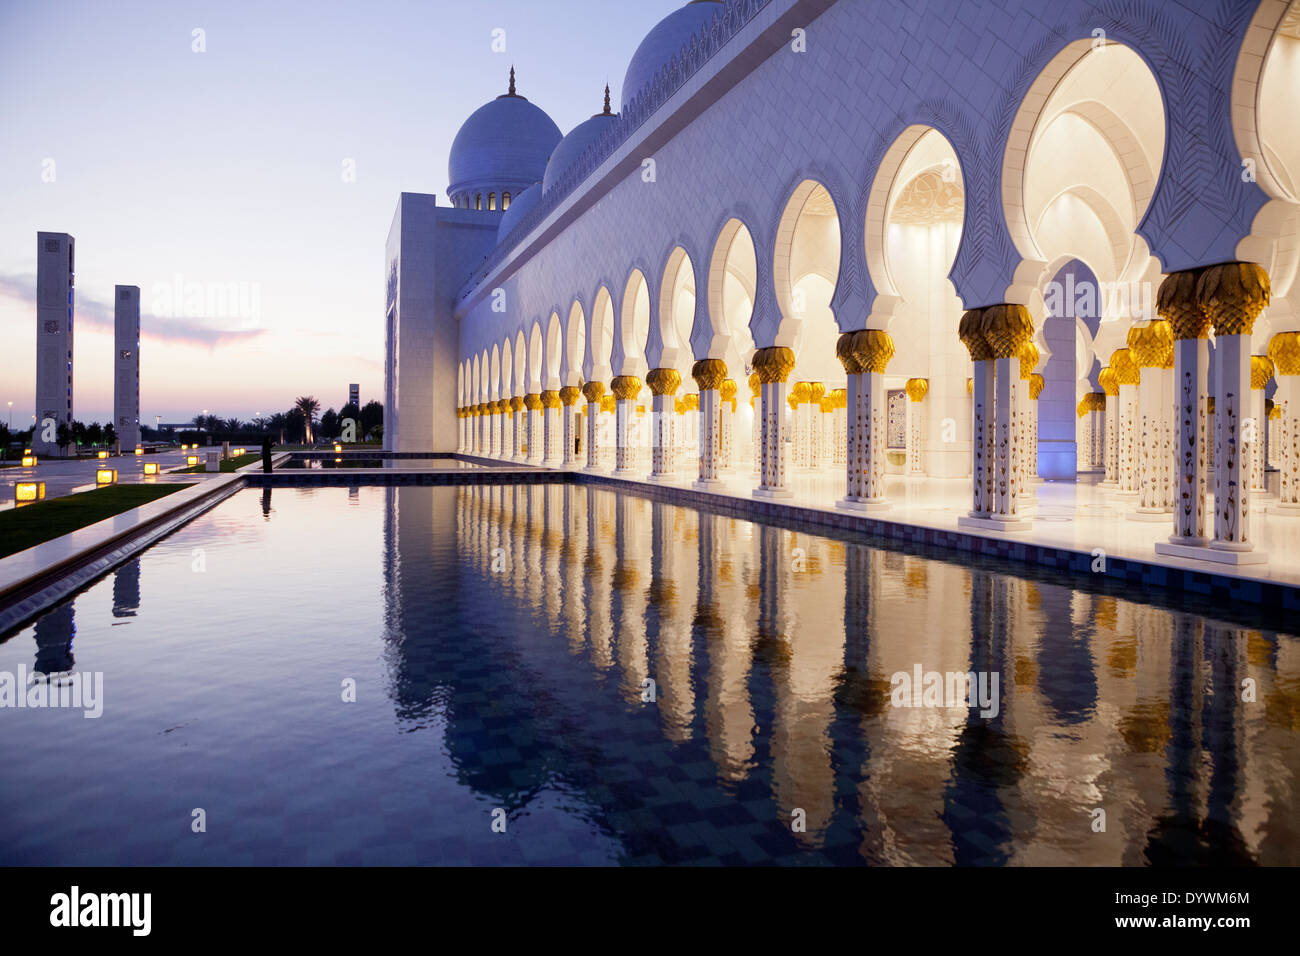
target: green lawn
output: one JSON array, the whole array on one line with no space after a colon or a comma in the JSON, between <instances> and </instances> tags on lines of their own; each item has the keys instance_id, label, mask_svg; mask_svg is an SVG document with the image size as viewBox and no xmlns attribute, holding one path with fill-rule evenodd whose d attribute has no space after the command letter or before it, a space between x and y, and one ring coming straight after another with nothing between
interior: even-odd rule
<instances>
[{"instance_id":1,"label":"green lawn","mask_svg":"<svg viewBox=\"0 0 1300 956\"><path fill-rule=\"evenodd\" d=\"M221 473L229 473L261 459L260 453L251 453L221 461L219 469ZM197 466L178 469L173 469L171 473L178 474L206 473L203 466Z\"/></svg>"},{"instance_id":2,"label":"green lawn","mask_svg":"<svg viewBox=\"0 0 1300 956\"><path fill-rule=\"evenodd\" d=\"M153 501L192 485L192 483L166 484L122 484L34 503L0 513L0 557L5 557Z\"/></svg>"}]
</instances>

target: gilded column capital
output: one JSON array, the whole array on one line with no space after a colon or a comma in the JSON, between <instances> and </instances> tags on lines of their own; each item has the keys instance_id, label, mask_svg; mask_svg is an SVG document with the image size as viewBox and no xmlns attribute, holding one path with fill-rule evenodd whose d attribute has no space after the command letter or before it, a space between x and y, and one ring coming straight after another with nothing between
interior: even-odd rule
<instances>
[{"instance_id":1,"label":"gilded column capital","mask_svg":"<svg viewBox=\"0 0 1300 956\"><path fill-rule=\"evenodd\" d=\"M1293 331L1279 333L1273 336L1268 347L1268 355L1275 365L1276 373L1280 375L1295 375L1300 374L1300 331Z\"/></svg>"},{"instance_id":2,"label":"gilded column capital","mask_svg":"<svg viewBox=\"0 0 1300 956\"><path fill-rule=\"evenodd\" d=\"M1206 268L1198 280L1197 298L1212 322L1216 335L1252 334L1255 319L1269 303L1271 292L1270 280L1267 271L1256 263L1230 262Z\"/></svg>"},{"instance_id":3,"label":"gilded column capital","mask_svg":"<svg viewBox=\"0 0 1300 956\"><path fill-rule=\"evenodd\" d=\"M1115 372L1118 385L1138 385L1140 381L1140 370L1128 348L1113 351L1111 358L1110 366Z\"/></svg>"},{"instance_id":4,"label":"gilded column capital","mask_svg":"<svg viewBox=\"0 0 1300 956\"><path fill-rule=\"evenodd\" d=\"M837 388L831 391L831 397L835 404L835 407L839 409L847 409L847 388Z\"/></svg>"},{"instance_id":5,"label":"gilded column capital","mask_svg":"<svg viewBox=\"0 0 1300 956\"><path fill-rule=\"evenodd\" d=\"M966 385L968 396L973 397L973 378L968 378L966 381Z\"/></svg>"},{"instance_id":6,"label":"gilded column capital","mask_svg":"<svg viewBox=\"0 0 1300 956\"><path fill-rule=\"evenodd\" d=\"M698 393L688 393L683 396L682 402L684 410L688 412L693 411L697 411L699 407L699 397Z\"/></svg>"},{"instance_id":7,"label":"gilded column capital","mask_svg":"<svg viewBox=\"0 0 1300 956\"><path fill-rule=\"evenodd\" d=\"M887 331L870 329L855 333L862 344L862 349L866 356L863 362L863 373L884 373L895 352L895 343Z\"/></svg>"},{"instance_id":8,"label":"gilded column capital","mask_svg":"<svg viewBox=\"0 0 1300 956\"><path fill-rule=\"evenodd\" d=\"M612 395L603 395L600 400L600 411L604 413L614 413L616 410L616 398Z\"/></svg>"},{"instance_id":9,"label":"gilded column capital","mask_svg":"<svg viewBox=\"0 0 1300 956\"><path fill-rule=\"evenodd\" d=\"M1204 269L1194 269L1170 273L1162 282L1157 294L1157 314L1169 323L1175 340L1203 339L1208 337L1211 321L1196 293L1199 281Z\"/></svg>"},{"instance_id":10,"label":"gilded column capital","mask_svg":"<svg viewBox=\"0 0 1300 956\"><path fill-rule=\"evenodd\" d=\"M789 400L792 408L811 401L811 382L801 381L794 384L790 391Z\"/></svg>"},{"instance_id":11,"label":"gilded column capital","mask_svg":"<svg viewBox=\"0 0 1300 956\"><path fill-rule=\"evenodd\" d=\"M637 376L616 376L611 383L611 388L617 400L622 401L635 400L642 388L642 382Z\"/></svg>"},{"instance_id":12,"label":"gilded column capital","mask_svg":"<svg viewBox=\"0 0 1300 956\"><path fill-rule=\"evenodd\" d=\"M646 377L646 384L650 387L652 394L656 396L669 395L674 395L681 384L682 380L681 374L675 369L669 368L657 368L649 371Z\"/></svg>"},{"instance_id":13,"label":"gilded column capital","mask_svg":"<svg viewBox=\"0 0 1300 956\"><path fill-rule=\"evenodd\" d=\"M848 375L861 374L863 370L861 360L855 349L855 332L848 332L842 334L837 341L836 350L837 357Z\"/></svg>"},{"instance_id":14,"label":"gilded column capital","mask_svg":"<svg viewBox=\"0 0 1300 956\"><path fill-rule=\"evenodd\" d=\"M1175 338L1170 323L1162 318L1143 325L1136 325L1130 328L1127 339L1128 349L1132 358L1140 368L1164 369L1173 367Z\"/></svg>"},{"instance_id":15,"label":"gilded column capital","mask_svg":"<svg viewBox=\"0 0 1300 956\"><path fill-rule=\"evenodd\" d=\"M736 381L728 378L721 382L719 387L721 400L734 402L736 398L738 390L738 386Z\"/></svg>"},{"instance_id":16,"label":"gilded column capital","mask_svg":"<svg viewBox=\"0 0 1300 956\"><path fill-rule=\"evenodd\" d=\"M821 382L816 381L809 383L810 389L809 402L816 404L820 404L826 393L826 385Z\"/></svg>"},{"instance_id":17,"label":"gilded column capital","mask_svg":"<svg viewBox=\"0 0 1300 956\"><path fill-rule=\"evenodd\" d=\"M578 386L565 386L559 390L559 396L562 404L567 407L575 405L582 393Z\"/></svg>"},{"instance_id":18,"label":"gilded column capital","mask_svg":"<svg viewBox=\"0 0 1300 956\"><path fill-rule=\"evenodd\" d=\"M982 361L992 359L994 354L983 333L983 309L973 309L965 312L960 320L958 332L959 337L968 350L972 361Z\"/></svg>"},{"instance_id":19,"label":"gilded column capital","mask_svg":"<svg viewBox=\"0 0 1300 956\"><path fill-rule=\"evenodd\" d=\"M1019 357L1026 344L1030 342L1034 332L1032 318L1027 308L1014 304L999 304L983 309L980 321L983 336L995 359L1013 359Z\"/></svg>"},{"instance_id":20,"label":"gilded column capital","mask_svg":"<svg viewBox=\"0 0 1300 956\"><path fill-rule=\"evenodd\" d=\"M1256 390L1262 390L1266 388L1274 373L1274 364L1268 357L1253 355L1251 359L1251 389Z\"/></svg>"},{"instance_id":21,"label":"gilded column capital","mask_svg":"<svg viewBox=\"0 0 1300 956\"><path fill-rule=\"evenodd\" d=\"M1030 378L1030 384L1029 388L1031 400L1037 401L1045 388L1045 379L1043 375L1039 373L1033 373Z\"/></svg>"},{"instance_id":22,"label":"gilded column capital","mask_svg":"<svg viewBox=\"0 0 1300 956\"><path fill-rule=\"evenodd\" d=\"M541 400L543 408L552 409L562 408L562 404L558 390L544 390L541 394Z\"/></svg>"},{"instance_id":23,"label":"gilded column capital","mask_svg":"<svg viewBox=\"0 0 1300 956\"><path fill-rule=\"evenodd\" d=\"M748 386L751 392L751 397L756 397L760 395L762 382L759 373L756 371L751 373L747 381Z\"/></svg>"},{"instance_id":24,"label":"gilded column capital","mask_svg":"<svg viewBox=\"0 0 1300 956\"><path fill-rule=\"evenodd\" d=\"M913 378L906 381L905 388L910 400L915 403L919 403L924 400L928 392L928 380L923 378Z\"/></svg>"},{"instance_id":25,"label":"gilded column capital","mask_svg":"<svg viewBox=\"0 0 1300 956\"><path fill-rule=\"evenodd\" d=\"M1041 358L1041 353L1031 340L1027 342L1019 356L1019 372L1021 380L1028 381L1034 373L1036 367Z\"/></svg>"},{"instance_id":26,"label":"gilded column capital","mask_svg":"<svg viewBox=\"0 0 1300 956\"><path fill-rule=\"evenodd\" d=\"M794 367L795 359L792 349L778 346L756 350L753 360L753 365L760 377L761 384L772 384L785 382Z\"/></svg>"},{"instance_id":27,"label":"gilded column capital","mask_svg":"<svg viewBox=\"0 0 1300 956\"><path fill-rule=\"evenodd\" d=\"M588 403L599 403L605 394L605 386L603 382L595 381L585 383L582 387L582 392Z\"/></svg>"},{"instance_id":28,"label":"gilded column capital","mask_svg":"<svg viewBox=\"0 0 1300 956\"><path fill-rule=\"evenodd\" d=\"M719 359L702 359L694 363L691 372L692 377L701 391L719 388L727 376L727 370L726 363Z\"/></svg>"},{"instance_id":29,"label":"gilded column capital","mask_svg":"<svg viewBox=\"0 0 1300 956\"><path fill-rule=\"evenodd\" d=\"M1076 409L1077 417L1081 418L1090 412L1099 411L1104 411L1105 407L1105 394L1100 392L1092 392L1084 395L1079 402Z\"/></svg>"},{"instance_id":30,"label":"gilded column capital","mask_svg":"<svg viewBox=\"0 0 1300 956\"><path fill-rule=\"evenodd\" d=\"M1216 401L1215 396L1208 396L1206 399L1206 406L1207 414L1214 414L1216 409Z\"/></svg>"},{"instance_id":31,"label":"gilded column capital","mask_svg":"<svg viewBox=\"0 0 1300 956\"><path fill-rule=\"evenodd\" d=\"M524 396L524 402L527 409L532 410L538 410L543 407L541 394L536 393L529 393Z\"/></svg>"},{"instance_id":32,"label":"gilded column capital","mask_svg":"<svg viewBox=\"0 0 1300 956\"><path fill-rule=\"evenodd\" d=\"M1111 396L1117 396L1119 393L1119 383L1116 370L1109 366L1104 366L1099 373L1099 383L1106 395Z\"/></svg>"},{"instance_id":33,"label":"gilded column capital","mask_svg":"<svg viewBox=\"0 0 1300 956\"><path fill-rule=\"evenodd\" d=\"M524 398L520 396L514 396L509 401L510 407L513 412L519 412L525 410L526 407Z\"/></svg>"}]
</instances>

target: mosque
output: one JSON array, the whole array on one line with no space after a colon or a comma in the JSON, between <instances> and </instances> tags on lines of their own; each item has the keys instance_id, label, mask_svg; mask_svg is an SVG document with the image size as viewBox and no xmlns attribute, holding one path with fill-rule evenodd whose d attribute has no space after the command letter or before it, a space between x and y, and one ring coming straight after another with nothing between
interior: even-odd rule
<instances>
[{"instance_id":1,"label":"mosque","mask_svg":"<svg viewBox=\"0 0 1300 956\"><path fill-rule=\"evenodd\" d=\"M402 194L387 244L386 451L442 452L899 517L921 488L961 497L961 527L1003 534L1033 531L1043 488L1069 482L1118 515L1158 528L1156 553L1233 565L1267 561L1258 541L1264 512L1300 529L1300 122L1300 0L929 0L693 0L657 24L631 57L617 108L593 86L593 116L564 135L511 70L506 92L469 115L451 147L448 197Z\"/></svg>"}]
</instances>

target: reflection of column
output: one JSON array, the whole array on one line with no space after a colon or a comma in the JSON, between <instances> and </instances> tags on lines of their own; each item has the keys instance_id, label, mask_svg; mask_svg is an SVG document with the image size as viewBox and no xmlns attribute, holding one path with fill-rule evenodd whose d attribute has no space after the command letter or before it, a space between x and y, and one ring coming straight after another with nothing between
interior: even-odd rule
<instances>
[{"instance_id":1,"label":"reflection of column","mask_svg":"<svg viewBox=\"0 0 1300 956\"><path fill-rule=\"evenodd\" d=\"M647 636L655 648L654 676L657 682L657 700L666 738L676 743L690 739L694 713L692 626L696 605L692 592L699 572L683 571L677 567L678 549L693 536L679 525L691 521L696 512L653 501L651 507L651 575L646 613Z\"/></svg>"},{"instance_id":2,"label":"reflection of column","mask_svg":"<svg viewBox=\"0 0 1300 956\"><path fill-rule=\"evenodd\" d=\"M612 582L614 600L611 606L611 615L614 623L615 649L621 671L620 686L625 702L641 707L646 678L650 676L645 618L649 593L637 564L637 557L651 552L643 536L637 533L637 519L651 503L632 496L620 496L615 499L614 553L615 557Z\"/></svg>"},{"instance_id":3,"label":"reflection of column","mask_svg":"<svg viewBox=\"0 0 1300 956\"><path fill-rule=\"evenodd\" d=\"M697 487L707 487L718 483L720 469L724 467L720 416L721 412L721 390L726 382L727 369L724 361L717 359L703 359L695 363L692 369L692 376L699 389L699 466Z\"/></svg>"},{"instance_id":4,"label":"reflection of column","mask_svg":"<svg viewBox=\"0 0 1300 956\"><path fill-rule=\"evenodd\" d=\"M457 444L456 453L461 454L465 452L466 448L466 440L465 442L466 430L465 423L466 419L464 406L461 406L456 409L457 425Z\"/></svg>"},{"instance_id":5,"label":"reflection of column","mask_svg":"<svg viewBox=\"0 0 1300 956\"><path fill-rule=\"evenodd\" d=\"M887 400L884 384L884 373L895 352L894 342L887 331L869 329L843 334L837 344L837 355L848 374L848 436L847 495L838 504L842 507L858 510L875 510L885 505L885 485L887 441Z\"/></svg>"},{"instance_id":6,"label":"reflection of column","mask_svg":"<svg viewBox=\"0 0 1300 956\"><path fill-rule=\"evenodd\" d=\"M582 391L576 386L567 386L560 389L559 396L562 405L563 437L562 463L566 468L576 465L579 460L578 408L577 403Z\"/></svg>"},{"instance_id":7,"label":"reflection of column","mask_svg":"<svg viewBox=\"0 0 1300 956\"><path fill-rule=\"evenodd\" d=\"M752 363L760 376L762 416L760 486L753 493L761 497L789 497L793 495L787 484L787 454L785 438L786 379L794 366L794 351L784 347L771 347L757 350Z\"/></svg>"},{"instance_id":8,"label":"reflection of column","mask_svg":"<svg viewBox=\"0 0 1300 956\"><path fill-rule=\"evenodd\" d=\"M1104 478L1103 484L1109 486L1117 484L1118 472L1118 455L1119 441L1118 437L1119 387L1117 374L1113 368L1106 366L1099 372L1099 381L1106 397L1103 443Z\"/></svg>"},{"instance_id":9,"label":"reflection of column","mask_svg":"<svg viewBox=\"0 0 1300 956\"><path fill-rule=\"evenodd\" d=\"M75 661L72 649L75 636L74 602L69 600L56 606L37 619L33 627L33 634L37 647L33 669L37 673L44 675L69 673L74 669ZM16 692L25 693L27 689L19 687Z\"/></svg>"},{"instance_id":10,"label":"reflection of column","mask_svg":"<svg viewBox=\"0 0 1300 956\"><path fill-rule=\"evenodd\" d=\"M1266 356L1251 356L1251 415L1254 426L1245 430L1250 450L1250 488L1258 497L1266 494L1266 463L1265 458L1267 419L1265 412L1265 390L1274 373L1273 362Z\"/></svg>"},{"instance_id":11,"label":"reflection of column","mask_svg":"<svg viewBox=\"0 0 1300 956\"><path fill-rule=\"evenodd\" d=\"M1276 368L1278 386L1274 397L1274 410L1278 417L1276 424L1274 458L1280 471L1280 486L1279 503L1272 508L1274 514L1300 516L1300 331L1290 331L1274 335L1269 346L1269 355Z\"/></svg>"},{"instance_id":12,"label":"reflection of column","mask_svg":"<svg viewBox=\"0 0 1300 956\"><path fill-rule=\"evenodd\" d=\"M113 583L113 604L112 613L115 618L135 617L140 605L140 559L136 558L121 566L114 572Z\"/></svg>"},{"instance_id":13,"label":"reflection of column","mask_svg":"<svg viewBox=\"0 0 1300 956\"><path fill-rule=\"evenodd\" d=\"M597 471L600 466L599 420L601 400L604 395L605 387L603 382L586 382L582 387L582 392L587 402L587 460L586 471Z\"/></svg>"},{"instance_id":14,"label":"reflection of column","mask_svg":"<svg viewBox=\"0 0 1300 956\"><path fill-rule=\"evenodd\" d=\"M1029 410L1029 425L1027 453L1027 474L1036 481L1039 477L1038 464L1039 408L1039 399L1045 388L1045 379L1043 375L1038 373L1032 373L1028 385L1028 389L1030 401Z\"/></svg>"},{"instance_id":15,"label":"reflection of column","mask_svg":"<svg viewBox=\"0 0 1300 956\"><path fill-rule=\"evenodd\" d=\"M972 417L972 468L973 502L970 517L978 520L986 518L993 512L995 475L993 456L993 421L995 401L993 350L983 333L983 310L975 309L964 313L959 325L959 335L973 362L973 378L968 382L973 404Z\"/></svg>"},{"instance_id":16,"label":"reflection of column","mask_svg":"<svg viewBox=\"0 0 1300 956\"><path fill-rule=\"evenodd\" d=\"M1175 545L1198 546L1207 544L1205 500L1207 487L1206 446L1206 404L1208 380L1208 337L1210 322L1196 295L1196 286L1201 270L1189 270L1170 274L1162 283L1158 295L1159 316L1168 321L1174 337L1175 449L1172 462L1175 473L1174 528L1170 541Z\"/></svg>"},{"instance_id":17,"label":"reflection of column","mask_svg":"<svg viewBox=\"0 0 1300 956\"><path fill-rule=\"evenodd\" d=\"M676 439L674 434L675 394L681 383L681 374L672 368L657 368L649 371L646 381L652 391L652 473L648 476L650 480L671 480L675 473L676 455Z\"/></svg>"},{"instance_id":18,"label":"reflection of column","mask_svg":"<svg viewBox=\"0 0 1300 956\"><path fill-rule=\"evenodd\" d=\"M924 430L924 417L922 405L928 391L928 380L920 377L907 380L905 387L909 398L908 465L908 474L915 476L925 475L923 440Z\"/></svg>"},{"instance_id":19,"label":"reflection of column","mask_svg":"<svg viewBox=\"0 0 1300 956\"><path fill-rule=\"evenodd\" d=\"M1253 263L1229 263L1207 268L1198 281L1198 297L1214 325L1218 363L1216 380L1215 531L1210 547L1235 556L1233 562L1241 562L1243 554L1254 550L1254 541L1250 531L1250 505L1249 468L1243 423L1248 414L1251 371L1250 342L1254 321L1269 301L1269 277L1265 270Z\"/></svg>"},{"instance_id":20,"label":"reflection of column","mask_svg":"<svg viewBox=\"0 0 1300 956\"><path fill-rule=\"evenodd\" d=\"M1140 380L1140 371L1129 350L1125 349L1116 350L1111 356L1111 367L1115 372L1118 383L1118 419L1119 423L1118 438L1117 466L1118 494L1125 496L1138 496L1137 433L1136 417L1137 411L1137 391Z\"/></svg>"},{"instance_id":21,"label":"reflection of column","mask_svg":"<svg viewBox=\"0 0 1300 956\"><path fill-rule=\"evenodd\" d=\"M560 436L561 424L560 419L562 404L558 390L547 390L541 393L543 416L543 446L542 463L549 465L557 463L560 459Z\"/></svg>"},{"instance_id":22,"label":"reflection of column","mask_svg":"<svg viewBox=\"0 0 1300 956\"><path fill-rule=\"evenodd\" d=\"M737 397L738 386L734 379L724 379L720 387L719 417L718 470L729 473L734 467L735 457L735 424L737 408ZM701 455L705 447L704 435L701 433Z\"/></svg>"},{"instance_id":23,"label":"reflection of column","mask_svg":"<svg viewBox=\"0 0 1300 956\"><path fill-rule=\"evenodd\" d=\"M723 543L737 545L742 539L735 534L729 520L706 512L700 512L698 542L698 595L696 620L703 633L707 654L706 695L704 704L705 728L711 756L722 780L739 781L747 776L754 754L755 718L748 685L753 649L747 624L748 599L730 566L721 553Z\"/></svg>"}]
</instances>

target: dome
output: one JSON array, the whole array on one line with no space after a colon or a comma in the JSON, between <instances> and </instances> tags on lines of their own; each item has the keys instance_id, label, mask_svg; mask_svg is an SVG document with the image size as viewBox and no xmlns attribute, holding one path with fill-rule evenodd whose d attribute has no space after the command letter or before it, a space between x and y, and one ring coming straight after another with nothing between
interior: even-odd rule
<instances>
[{"instance_id":1,"label":"dome","mask_svg":"<svg viewBox=\"0 0 1300 956\"><path fill-rule=\"evenodd\" d=\"M543 192L549 192L553 187L577 162L582 155L617 118L617 114L612 113L609 98L609 89L607 85L605 92L605 103L604 112L597 114L575 127L560 143L555 149L546 168L543 184Z\"/></svg>"},{"instance_id":2,"label":"dome","mask_svg":"<svg viewBox=\"0 0 1300 956\"><path fill-rule=\"evenodd\" d=\"M724 9L724 4L718 0L693 0L690 3L671 14L654 27L641 43L633 56L626 73L622 90L623 109L627 107L640 92L651 83L655 74L673 58L716 14Z\"/></svg>"},{"instance_id":3,"label":"dome","mask_svg":"<svg viewBox=\"0 0 1300 956\"><path fill-rule=\"evenodd\" d=\"M498 232L498 244L503 241L521 220L538 205L542 197L543 187L538 183L530 187L513 199L512 203L502 216Z\"/></svg>"},{"instance_id":4,"label":"dome","mask_svg":"<svg viewBox=\"0 0 1300 956\"><path fill-rule=\"evenodd\" d=\"M461 195L474 191L502 191L521 192L542 179L551 153L562 138L561 130L546 113L515 92L513 68L509 92L488 103L473 113L462 126L453 142L449 162L449 195L455 204Z\"/></svg>"}]
</instances>

